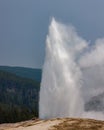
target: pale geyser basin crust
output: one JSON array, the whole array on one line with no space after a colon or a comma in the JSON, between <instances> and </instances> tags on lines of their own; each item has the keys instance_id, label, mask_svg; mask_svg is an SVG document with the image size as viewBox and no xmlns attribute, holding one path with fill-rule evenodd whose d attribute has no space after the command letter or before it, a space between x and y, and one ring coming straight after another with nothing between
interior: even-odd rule
<instances>
[{"instance_id":1,"label":"pale geyser basin crust","mask_svg":"<svg viewBox=\"0 0 104 130\"><path fill-rule=\"evenodd\" d=\"M0 126L0 130L104 130L104 121L97 120L91 119L74 118L55 118L57 119L41 120L39 119L35 120L31 120L23 122L15 123L1 124Z\"/></svg>"}]
</instances>

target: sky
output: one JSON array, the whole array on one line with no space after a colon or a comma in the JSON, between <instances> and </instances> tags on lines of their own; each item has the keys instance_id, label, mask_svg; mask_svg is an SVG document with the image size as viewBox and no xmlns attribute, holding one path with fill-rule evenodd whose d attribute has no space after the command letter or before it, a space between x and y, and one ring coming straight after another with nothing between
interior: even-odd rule
<instances>
[{"instance_id":1,"label":"sky","mask_svg":"<svg viewBox=\"0 0 104 130\"><path fill-rule=\"evenodd\" d=\"M40 68L43 66L45 53L45 42L51 18L54 17L58 20L66 24L70 24L74 26L76 28L78 35L79 35L86 40L91 42L93 44L96 39L104 37L104 0L0 0L0 65L21 66L25 67Z\"/></svg>"}]
</instances>

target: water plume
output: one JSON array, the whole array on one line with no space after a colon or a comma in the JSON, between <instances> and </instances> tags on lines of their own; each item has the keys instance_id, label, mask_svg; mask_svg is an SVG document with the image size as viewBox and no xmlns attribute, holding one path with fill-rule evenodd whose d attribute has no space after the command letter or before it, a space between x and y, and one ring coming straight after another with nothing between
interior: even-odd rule
<instances>
[{"instance_id":1,"label":"water plume","mask_svg":"<svg viewBox=\"0 0 104 130\"><path fill-rule=\"evenodd\" d=\"M83 108L83 102L81 96L80 98L81 80L81 74L80 70L75 61L76 57L85 46L85 41L79 38L72 27L67 28L65 25L56 22L53 18L51 24L49 28L49 33L47 37L46 48L46 56L44 65L43 70L41 86L40 95L40 118L48 118L59 117L72 116L70 117L76 116L80 116ZM78 45L77 43L79 43L79 47Z\"/></svg>"}]
</instances>

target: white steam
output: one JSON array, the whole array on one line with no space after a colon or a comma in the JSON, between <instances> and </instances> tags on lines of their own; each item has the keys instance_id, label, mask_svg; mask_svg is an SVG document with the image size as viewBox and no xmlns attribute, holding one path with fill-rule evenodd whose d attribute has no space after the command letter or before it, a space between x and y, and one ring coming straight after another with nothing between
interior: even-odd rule
<instances>
[{"instance_id":1,"label":"white steam","mask_svg":"<svg viewBox=\"0 0 104 130\"><path fill-rule=\"evenodd\" d=\"M88 49L91 51L88 51L81 56L79 60L79 64L80 68L82 68L83 75L84 87L83 85L84 90L83 91L85 92L83 92L86 97L86 99L90 98L91 96L95 96L99 94L104 92L104 40L103 38L101 39L96 40L95 45L94 43L92 47L89 46Z\"/></svg>"},{"instance_id":2,"label":"white steam","mask_svg":"<svg viewBox=\"0 0 104 130\"><path fill-rule=\"evenodd\" d=\"M104 63L104 39L99 39L97 40L96 40L95 44L91 49L90 51L84 54L81 58L79 62L80 62L80 66L86 68L86 67L90 67L98 65L103 65Z\"/></svg>"},{"instance_id":3,"label":"white steam","mask_svg":"<svg viewBox=\"0 0 104 130\"><path fill-rule=\"evenodd\" d=\"M86 52L85 50L90 48L85 40L78 36L75 30L72 26L67 26L63 24L58 22L53 18L51 23L49 27L49 34L47 35L46 46L46 53L45 62L43 68L41 87L40 92L39 113L40 118L45 118L66 117L86 117L93 118L104 119L103 116L104 117L101 112L97 113L98 112L86 112L84 111L84 107L85 99L89 99L89 97L102 92L102 88L104 91L104 82L103 78L98 78L104 76L103 72L104 72L103 68L104 56L104 51L103 53L104 46L103 39L97 40L96 44L90 49L91 50ZM98 76L96 73L96 65L99 73L100 72ZM95 87L97 91L98 92L95 91L94 93ZM100 71L98 70L101 69Z\"/></svg>"}]
</instances>

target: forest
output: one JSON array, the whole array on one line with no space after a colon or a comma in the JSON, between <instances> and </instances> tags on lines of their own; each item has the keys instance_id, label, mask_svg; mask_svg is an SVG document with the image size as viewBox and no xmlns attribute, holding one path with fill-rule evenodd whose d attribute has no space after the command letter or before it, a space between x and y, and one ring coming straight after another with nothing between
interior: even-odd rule
<instances>
[{"instance_id":1,"label":"forest","mask_svg":"<svg viewBox=\"0 0 104 130\"><path fill-rule=\"evenodd\" d=\"M19 76L13 73L5 71L6 70L0 70L0 123L12 122L16 122L25 120L30 119L36 117L37 119L38 115L38 104L39 94L40 86L40 82L35 80Z\"/></svg>"}]
</instances>

